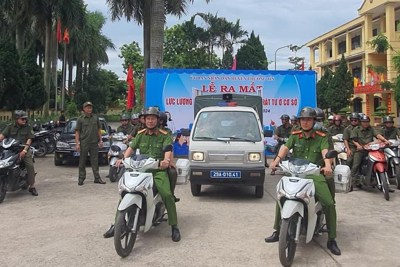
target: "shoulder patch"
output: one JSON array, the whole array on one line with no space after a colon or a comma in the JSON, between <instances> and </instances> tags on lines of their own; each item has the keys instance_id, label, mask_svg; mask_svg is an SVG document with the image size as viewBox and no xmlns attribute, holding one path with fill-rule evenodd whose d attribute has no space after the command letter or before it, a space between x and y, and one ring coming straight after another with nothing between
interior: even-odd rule
<instances>
[{"instance_id":1,"label":"shoulder patch","mask_svg":"<svg viewBox=\"0 0 400 267\"><path fill-rule=\"evenodd\" d=\"M326 133L320 131L316 131L316 134L323 137L326 136Z\"/></svg>"},{"instance_id":2,"label":"shoulder patch","mask_svg":"<svg viewBox=\"0 0 400 267\"><path fill-rule=\"evenodd\" d=\"M167 135L168 133L168 132L162 129L158 129L160 130L158 131L164 135Z\"/></svg>"},{"instance_id":3,"label":"shoulder patch","mask_svg":"<svg viewBox=\"0 0 400 267\"><path fill-rule=\"evenodd\" d=\"M295 130L290 133L293 135L301 134L303 132L300 130Z\"/></svg>"},{"instance_id":4,"label":"shoulder patch","mask_svg":"<svg viewBox=\"0 0 400 267\"><path fill-rule=\"evenodd\" d=\"M140 134L145 132L147 130L145 129L147 128L143 129L137 132L137 134Z\"/></svg>"}]
</instances>

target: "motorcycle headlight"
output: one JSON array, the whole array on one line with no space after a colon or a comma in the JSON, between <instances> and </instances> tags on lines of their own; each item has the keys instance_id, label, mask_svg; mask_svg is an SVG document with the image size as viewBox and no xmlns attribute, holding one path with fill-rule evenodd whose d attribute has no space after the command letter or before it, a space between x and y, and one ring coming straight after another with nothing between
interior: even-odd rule
<instances>
[{"instance_id":1,"label":"motorcycle headlight","mask_svg":"<svg viewBox=\"0 0 400 267\"><path fill-rule=\"evenodd\" d=\"M68 143L60 141L59 140L56 144L57 149L58 148L62 148L69 149L70 147L70 145Z\"/></svg>"},{"instance_id":2,"label":"motorcycle headlight","mask_svg":"<svg viewBox=\"0 0 400 267\"><path fill-rule=\"evenodd\" d=\"M202 152L194 152L192 155L192 160L197 161L203 161L204 159L204 153Z\"/></svg>"},{"instance_id":3,"label":"motorcycle headlight","mask_svg":"<svg viewBox=\"0 0 400 267\"><path fill-rule=\"evenodd\" d=\"M119 152L117 151L110 150L108 153L109 156L118 156L119 154Z\"/></svg>"},{"instance_id":4,"label":"motorcycle headlight","mask_svg":"<svg viewBox=\"0 0 400 267\"><path fill-rule=\"evenodd\" d=\"M108 141L104 142L103 143L103 147L110 147L110 142Z\"/></svg>"},{"instance_id":5,"label":"motorcycle headlight","mask_svg":"<svg viewBox=\"0 0 400 267\"><path fill-rule=\"evenodd\" d=\"M257 162L261 160L261 156L260 153L256 152L252 152L254 153L249 153L248 156L248 160L251 161L255 161Z\"/></svg>"}]
</instances>

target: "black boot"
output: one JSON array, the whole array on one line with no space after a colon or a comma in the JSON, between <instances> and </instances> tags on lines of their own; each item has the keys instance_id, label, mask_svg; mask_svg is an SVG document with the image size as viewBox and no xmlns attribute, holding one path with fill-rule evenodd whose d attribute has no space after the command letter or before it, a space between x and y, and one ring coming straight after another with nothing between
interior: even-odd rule
<instances>
[{"instance_id":1,"label":"black boot","mask_svg":"<svg viewBox=\"0 0 400 267\"><path fill-rule=\"evenodd\" d=\"M341 252L335 240L333 238L332 240L328 240L327 244L327 248L335 255L341 255Z\"/></svg>"},{"instance_id":2,"label":"black boot","mask_svg":"<svg viewBox=\"0 0 400 267\"><path fill-rule=\"evenodd\" d=\"M182 239L181 238L180 232L177 226L172 226L172 239L174 242L178 242Z\"/></svg>"},{"instance_id":3,"label":"black boot","mask_svg":"<svg viewBox=\"0 0 400 267\"><path fill-rule=\"evenodd\" d=\"M267 243L271 243L279 241L279 233L278 231L274 231L271 236L265 238L265 242Z\"/></svg>"},{"instance_id":4,"label":"black boot","mask_svg":"<svg viewBox=\"0 0 400 267\"><path fill-rule=\"evenodd\" d=\"M180 198L179 198L174 195L173 198L174 196L174 201L177 202L181 201L180 200Z\"/></svg>"},{"instance_id":5,"label":"black boot","mask_svg":"<svg viewBox=\"0 0 400 267\"><path fill-rule=\"evenodd\" d=\"M104 238L110 238L114 236L114 225L111 225L111 226L103 235Z\"/></svg>"}]
</instances>

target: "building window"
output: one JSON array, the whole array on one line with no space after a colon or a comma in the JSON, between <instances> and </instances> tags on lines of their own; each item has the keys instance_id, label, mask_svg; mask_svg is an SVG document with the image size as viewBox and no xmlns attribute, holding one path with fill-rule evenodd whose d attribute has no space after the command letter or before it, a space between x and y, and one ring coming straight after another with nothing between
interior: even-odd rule
<instances>
[{"instance_id":1,"label":"building window","mask_svg":"<svg viewBox=\"0 0 400 267\"><path fill-rule=\"evenodd\" d=\"M378 29L376 28L372 30L372 36L377 36L378 34Z\"/></svg>"},{"instance_id":2,"label":"building window","mask_svg":"<svg viewBox=\"0 0 400 267\"><path fill-rule=\"evenodd\" d=\"M360 39L361 41L361 39L360 35L353 37L351 40L352 51L353 50L361 47L360 43L361 44Z\"/></svg>"},{"instance_id":3,"label":"building window","mask_svg":"<svg viewBox=\"0 0 400 267\"><path fill-rule=\"evenodd\" d=\"M328 54L329 54L329 58L331 58L333 56L332 53L332 49L329 49Z\"/></svg>"},{"instance_id":4,"label":"building window","mask_svg":"<svg viewBox=\"0 0 400 267\"><path fill-rule=\"evenodd\" d=\"M346 52L346 41L342 41L338 43L338 54L342 54Z\"/></svg>"},{"instance_id":5,"label":"building window","mask_svg":"<svg viewBox=\"0 0 400 267\"><path fill-rule=\"evenodd\" d=\"M353 111L359 113L363 112L362 111L362 99L360 98L355 98L353 101Z\"/></svg>"},{"instance_id":6,"label":"building window","mask_svg":"<svg viewBox=\"0 0 400 267\"><path fill-rule=\"evenodd\" d=\"M381 105L382 99L380 97L376 96L374 98L374 112L376 112L378 107L382 106Z\"/></svg>"},{"instance_id":7,"label":"building window","mask_svg":"<svg viewBox=\"0 0 400 267\"><path fill-rule=\"evenodd\" d=\"M395 31L398 31L399 27L399 26L398 23L399 25L399 20L395 20Z\"/></svg>"}]
</instances>

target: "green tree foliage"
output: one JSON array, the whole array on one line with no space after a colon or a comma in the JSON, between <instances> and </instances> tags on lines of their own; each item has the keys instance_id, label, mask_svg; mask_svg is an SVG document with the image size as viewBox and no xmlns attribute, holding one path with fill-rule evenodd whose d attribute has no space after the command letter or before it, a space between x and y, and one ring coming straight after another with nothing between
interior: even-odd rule
<instances>
[{"instance_id":1,"label":"green tree foliage","mask_svg":"<svg viewBox=\"0 0 400 267\"><path fill-rule=\"evenodd\" d=\"M263 70L268 70L268 62L265 51L264 47L260 41L259 36L255 37L254 31L251 31L250 37L246 43L239 48L236 56L237 60L237 69Z\"/></svg>"},{"instance_id":2,"label":"green tree foliage","mask_svg":"<svg viewBox=\"0 0 400 267\"><path fill-rule=\"evenodd\" d=\"M233 64L233 62L232 51L230 49L226 49L226 50L223 55L222 62L222 68L225 69L231 69Z\"/></svg>"},{"instance_id":3,"label":"green tree foliage","mask_svg":"<svg viewBox=\"0 0 400 267\"><path fill-rule=\"evenodd\" d=\"M333 78L333 76L332 72L329 68L325 67L323 76L321 78L317 83L316 87L317 91L317 106L323 109L327 109L330 108L330 102L327 96L329 93L330 88L330 84Z\"/></svg>"},{"instance_id":4,"label":"green tree foliage","mask_svg":"<svg viewBox=\"0 0 400 267\"><path fill-rule=\"evenodd\" d=\"M326 100L329 100L329 104L332 112L336 113L343 108L348 106L350 98L353 92L353 78L348 70L346 62L343 55L342 56L339 66L335 71L332 79L329 85L329 89L326 95Z\"/></svg>"},{"instance_id":5,"label":"green tree foliage","mask_svg":"<svg viewBox=\"0 0 400 267\"><path fill-rule=\"evenodd\" d=\"M122 65L124 69L126 74L130 63L132 65L135 72L135 77L141 77L144 73L144 59L141 52L139 45L136 41L134 41L130 44L125 44L120 48L121 54L117 55L120 56L118 57L124 59L124 63Z\"/></svg>"},{"instance_id":6,"label":"green tree foliage","mask_svg":"<svg viewBox=\"0 0 400 267\"><path fill-rule=\"evenodd\" d=\"M196 26L190 20L182 24L173 26L165 31L164 56L164 64L166 67L183 68L210 68L209 55L206 47L202 42L205 32L202 28ZM217 68L219 64L219 60L214 52L211 57L211 68Z\"/></svg>"},{"instance_id":7,"label":"green tree foliage","mask_svg":"<svg viewBox=\"0 0 400 267\"><path fill-rule=\"evenodd\" d=\"M23 106L24 98L24 90L25 86L24 82L24 75L21 66L19 62L19 57L16 49L14 44L6 40L0 40L0 107L8 110L12 110L24 107Z\"/></svg>"},{"instance_id":8,"label":"green tree foliage","mask_svg":"<svg viewBox=\"0 0 400 267\"><path fill-rule=\"evenodd\" d=\"M25 81L24 104L24 108L34 110L42 107L47 99L47 94L44 86L43 73L42 69L35 62L36 58L34 49L28 48L24 52L21 58L21 62L22 68L24 75Z\"/></svg>"}]
</instances>

